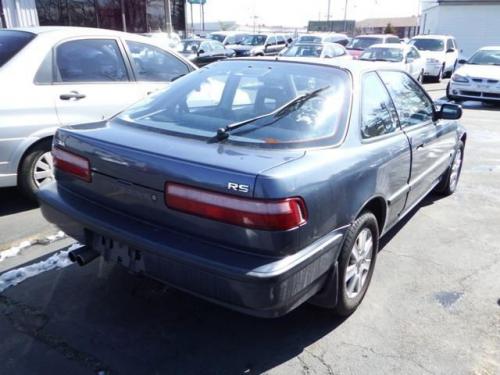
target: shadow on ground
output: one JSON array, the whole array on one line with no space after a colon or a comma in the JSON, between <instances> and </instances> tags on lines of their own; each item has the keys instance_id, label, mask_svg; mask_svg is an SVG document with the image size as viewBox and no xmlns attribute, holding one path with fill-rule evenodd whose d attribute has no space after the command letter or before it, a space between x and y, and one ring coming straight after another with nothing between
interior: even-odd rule
<instances>
[{"instance_id":1,"label":"shadow on ground","mask_svg":"<svg viewBox=\"0 0 500 375\"><path fill-rule=\"evenodd\" d=\"M13 214L38 208L38 205L25 197L18 188L0 188L0 217Z\"/></svg>"}]
</instances>

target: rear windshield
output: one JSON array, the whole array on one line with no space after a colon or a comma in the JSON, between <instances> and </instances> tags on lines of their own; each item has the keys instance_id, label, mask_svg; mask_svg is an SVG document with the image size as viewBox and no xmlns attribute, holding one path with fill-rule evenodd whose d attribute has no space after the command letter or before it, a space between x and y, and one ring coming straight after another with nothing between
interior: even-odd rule
<instances>
[{"instance_id":1,"label":"rear windshield","mask_svg":"<svg viewBox=\"0 0 500 375\"><path fill-rule=\"evenodd\" d=\"M372 37L358 37L360 38L355 38L351 40L347 46L348 49L361 50L363 50L372 46L372 45L384 43L382 38Z\"/></svg>"},{"instance_id":2,"label":"rear windshield","mask_svg":"<svg viewBox=\"0 0 500 375\"><path fill-rule=\"evenodd\" d=\"M0 67L2 66L13 57L29 43L35 36L35 34L25 32L9 30L0 30Z\"/></svg>"},{"instance_id":3,"label":"rear windshield","mask_svg":"<svg viewBox=\"0 0 500 375\"><path fill-rule=\"evenodd\" d=\"M360 60L380 61L399 62L403 61L403 50L399 48L377 47L370 47L364 51L360 57Z\"/></svg>"},{"instance_id":4,"label":"rear windshield","mask_svg":"<svg viewBox=\"0 0 500 375\"><path fill-rule=\"evenodd\" d=\"M318 43L321 43L322 41L322 37L318 36L310 35L304 35L299 37L298 42Z\"/></svg>"},{"instance_id":5,"label":"rear windshield","mask_svg":"<svg viewBox=\"0 0 500 375\"><path fill-rule=\"evenodd\" d=\"M147 99L121 114L118 119L152 130L158 130L173 134L211 140L220 128L247 120L254 119L247 124L231 132L227 142L251 144L266 147L299 147L305 145L331 145L341 141L345 130L348 112L350 107L351 87L350 75L344 71L334 67L309 64L271 61L246 61L240 60L215 63L192 73L174 82L165 91ZM293 100L317 90L317 93L297 101Z\"/></svg>"},{"instance_id":6,"label":"rear windshield","mask_svg":"<svg viewBox=\"0 0 500 375\"><path fill-rule=\"evenodd\" d=\"M414 39L410 41L411 45L415 46L418 50L423 51L443 51L444 49L444 44L443 40L435 39Z\"/></svg>"},{"instance_id":7,"label":"rear windshield","mask_svg":"<svg viewBox=\"0 0 500 375\"><path fill-rule=\"evenodd\" d=\"M297 56L300 57L320 57L323 49L323 46L320 44L300 45L296 44L291 47L284 52L282 56L293 57Z\"/></svg>"}]
</instances>

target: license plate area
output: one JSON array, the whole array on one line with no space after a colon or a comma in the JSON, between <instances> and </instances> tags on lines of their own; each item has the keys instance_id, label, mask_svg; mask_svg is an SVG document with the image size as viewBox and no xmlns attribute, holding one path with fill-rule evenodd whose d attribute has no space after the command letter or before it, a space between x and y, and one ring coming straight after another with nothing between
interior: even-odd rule
<instances>
[{"instance_id":1,"label":"license plate area","mask_svg":"<svg viewBox=\"0 0 500 375\"><path fill-rule=\"evenodd\" d=\"M119 264L124 266L135 272L140 272L144 270L144 264L142 255L140 251L129 247L128 245L109 237L94 232L89 234L91 247L100 253L106 262Z\"/></svg>"}]
</instances>

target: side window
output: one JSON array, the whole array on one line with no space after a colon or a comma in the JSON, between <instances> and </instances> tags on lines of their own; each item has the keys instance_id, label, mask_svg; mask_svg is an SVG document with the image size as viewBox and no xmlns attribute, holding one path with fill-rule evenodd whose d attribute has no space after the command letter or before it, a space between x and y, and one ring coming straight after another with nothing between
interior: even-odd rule
<instances>
[{"instance_id":1,"label":"side window","mask_svg":"<svg viewBox=\"0 0 500 375\"><path fill-rule=\"evenodd\" d=\"M394 44L400 44L400 42L399 38L391 37L390 36L387 40L387 43Z\"/></svg>"},{"instance_id":2,"label":"side window","mask_svg":"<svg viewBox=\"0 0 500 375\"><path fill-rule=\"evenodd\" d=\"M387 90L376 73L372 72L367 74L363 77L362 88L361 128L362 137L366 139L392 133L398 129L396 112Z\"/></svg>"},{"instance_id":3,"label":"side window","mask_svg":"<svg viewBox=\"0 0 500 375\"><path fill-rule=\"evenodd\" d=\"M270 36L272 37L269 37L266 44L269 45L276 45L276 38L274 36Z\"/></svg>"},{"instance_id":4,"label":"side window","mask_svg":"<svg viewBox=\"0 0 500 375\"><path fill-rule=\"evenodd\" d=\"M212 44L209 42L202 42L200 45L199 50L204 52L205 53L211 52L213 48L212 49Z\"/></svg>"},{"instance_id":5,"label":"side window","mask_svg":"<svg viewBox=\"0 0 500 375\"><path fill-rule=\"evenodd\" d=\"M413 47L410 50L410 56L416 59L420 58L421 57L418 51Z\"/></svg>"},{"instance_id":6,"label":"side window","mask_svg":"<svg viewBox=\"0 0 500 375\"><path fill-rule=\"evenodd\" d=\"M128 81L129 79L127 71L122 54L115 40L99 39L80 39L66 42L58 46L56 50L56 64L58 76L58 80L62 82L101 82Z\"/></svg>"},{"instance_id":7,"label":"side window","mask_svg":"<svg viewBox=\"0 0 500 375\"><path fill-rule=\"evenodd\" d=\"M211 42L212 48L216 51L221 51L225 49L223 44L219 42L215 41L213 41Z\"/></svg>"},{"instance_id":8,"label":"side window","mask_svg":"<svg viewBox=\"0 0 500 375\"><path fill-rule=\"evenodd\" d=\"M190 70L186 64L169 53L161 49L151 45L130 41L126 41L128 47L131 55L131 59L138 81L158 81L163 82L170 81L175 78L188 73Z\"/></svg>"},{"instance_id":9,"label":"side window","mask_svg":"<svg viewBox=\"0 0 500 375\"><path fill-rule=\"evenodd\" d=\"M452 39L453 44L454 48L458 50L458 46L455 39Z\"/></svg>"},{"instance_id":10,"label":"side window","mask_svg":"<svg viewBox=\"0 0 500 375\"><path fill-rule=\"evenodd\" d=\"M453 43L451 39L448 39L447 42L447 51L451 49L454 49L454 47Z\"/></svg>"},{"instance_id":11,"label":"side window","mask_svg":"<svg viewBox=\"0 0 500 375\"><path fill-rule=\"evenodd\" d=\"M430 122L433 120L434 109L433 104L419 85L405 73L393 71L381 71L380 75L387 87L394 101L399 117L402 128Z\"/></svg>"}]
</instances>

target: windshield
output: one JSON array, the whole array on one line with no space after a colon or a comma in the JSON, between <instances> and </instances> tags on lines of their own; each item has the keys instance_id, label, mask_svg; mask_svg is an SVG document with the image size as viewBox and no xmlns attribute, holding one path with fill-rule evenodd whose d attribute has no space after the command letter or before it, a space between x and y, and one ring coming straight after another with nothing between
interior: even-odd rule
<instances>
[{"instance_id":1,"label":"windshield","mask_svg":"<svg viewBox=\"0 0 500 375\"><path fill-rule=\"evenodd\" d=\"M0 67L2 66L13 57L29 43L36 35L31 33L26 32L7 30L2 30L0 33Z\"/></svg>"},{"instance_id":2,"label":"windshield","mask_svg":"<svg viewBox=\"0 0 500 375\"><path fill-rule=\"evenodd\" d=\"M178 44L177 48L177 52L184 53L193 53L193 47L197 48L198 50L201 43L201 41L191 40L186 40L188 41L184 41Z\"/></svg>"},{"instance_id":3,"label":"windshield","mask_svg":"<svg viewBox=\"0 0 500 375\"><path fill-rule=\"evenodd\" d=\"M484 65L496 65L496 66L500 65L500 49L498 50L484 50L476 52L473 56L469 59L468 64Z\"/></svg>"},{"instance_id":4,"label":"windshield","mask_svg":"<svg viewBox=\"0 0 500 375\"><path fill-rule=\"evenodd\" d=\"M209 39L218 41L219 42L223 43L226 37L224 34L210 34L209 37Z\"/></svg>"},{"instance_id":5,"label":"windshield","mask_svg":"<svg viewBox=\"0 0 500 375\"><path fill-rule=\"evenodd\" d=\"M232 124L269 114L298 97L320 89L327 88L288 111L270 124L268 118L258 119L232 132L228 142L257 144L261 146L279 147L280 144L289 147L301 145L305 143L326 144L338 143L342 138L345 128L350 101L350 79L347 73L335 67L319 66L287 62L261 61L225 61L216 63L192 73L174 82L166 91L148 98L120 115L118 120L135 123L133 125L157 129L170 133L206 139L212 139L218 130Z\"/></svg>"},{"instance_id":6,"label":"windshield","mask_svg":"<svg viewBox=\"0 0 500 375\"><path fill-rule=\"evenodd\" d=\"M370 47L364 51L360 57L361 60L379 61L400 62L403 60L403 50L399 48L372 47Z\"/></svg>"},{"instance_id":7,"label":"windshield","mask_svg":"<svg viewBox=\"0 0 500 375\"><path fill-rule=\"evenodd\" d=\"M363 50L370 47L375 44L379 44L384 42L382 38L370 37L362 37L358 38L354 38L345 48L359 50Z\"/></svg>"},{"instance_id":8,"label":"windshield","mask_svg":"<svg viewBox=\"0 0 500 375\"><path fill-rule=\"evenodd\" d=\"M265 35L244 35L240 43L242 45L250 45L254 46L259 45L264 45L267 38L267 36Z\"/></svg>"},{"instance_id":9,"label":"windshield","mask_svg":"<svg viewBox=\"0 0 500 375\"><path fill-rule=\"evenodd\" d=\"M444 43L442 40L436 39L414 39L410 41L411 45L415 46L418 50L423 51L443 51L444 49Z\"/></svg>"},{"instance_id":10,"label":"windshield","mask_svg":"<svg viewBox=\"0 0 500 375\"><path fill-rule=\"evenodd\" d=\"M313 44L309 45L294 45L286 50L283 54L283 56L293 57L297 56L304 57L320 57L323 49L323 45L316 45Z\"/></svg>"},{"instance_id":11,"label":"windshield","mask_svg":"<svg viewBox=\"0 0 500 375\"><path fill-rule=\"evenodd\" d=\"M226 44L240 44L242 40L245 36L245 34L238 34L234 35L231 35L226 38Z\"/></svg>"}]
</instances>

